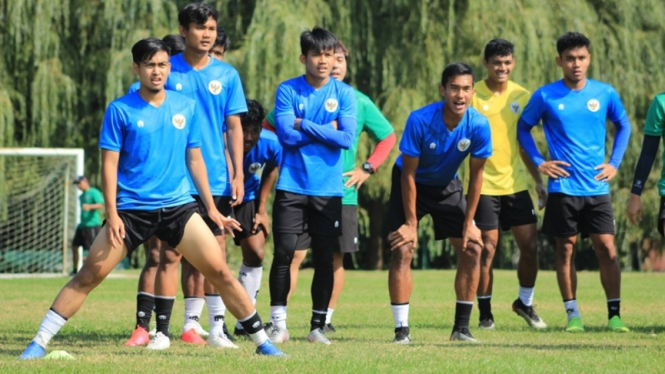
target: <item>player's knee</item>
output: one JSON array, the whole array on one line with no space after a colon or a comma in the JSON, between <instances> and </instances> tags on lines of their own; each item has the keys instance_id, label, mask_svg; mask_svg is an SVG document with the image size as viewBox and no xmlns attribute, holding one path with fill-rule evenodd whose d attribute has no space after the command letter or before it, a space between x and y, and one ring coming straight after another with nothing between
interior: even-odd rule
<instances>
[{"instance_id":1,"label":"player's knee","mask_svg":"<svg viewBox=\"0 0 665 374\"><path fill-rule=\"evenodd\" d=\"M160 255L159 256L159 262L161 267L163 267L176 266L180 261L182 256L177 252L174 250L168 250L164 251L161 251Z\"/></svg>"},{"instance_id":2,"label":"player's knee","mask_svg":"<svg viewBox=\"0 0 665 374\"><path fill-rule=\"evenodd\" d=\"M402 246L402 247L395 249L392 253L391 263L400 267L400 268L405 267L410 267L414 252L407 246Z\"/></svg>"},{"instance_id":3,"label":"player's knee","mask_svg":"<svg viewBox=\"0 0 665 374\"><path fill-rule=\"evenodd\" d=\"M93 289L103 281L103 277L93 270L87 267L83 267L75 276L72 281L76 288L89 290Z\"/></svg>"},{"instance_id":4,"label":"player's knee","mask_svg":"<svg viewBox=\"0 0 665 374\"><path fill-rule=\"evenodd\" d=\"M247 266L252 267L258 267L262 265L265 253L263 248L251 248L251 250L243 252L243 261Z\"/></svg>"},{"instance_id":5,"label":"player's knee","mask_svg":"<svg viewBox=\"0 0 665 374\"><path fill-rule=\"evenodd\" d=\"M462 256L466 257L475 261L480 261L481 257L481 253L483 252L483 248L477 244L473 242L468 242L467 245L466 249L462 252ZM490 264L491 262L491 257L490 259Z\"/></svg>"},{"instance_id":6,"label":"player's knee","mask_svg":"<svg viewBox=\"0 0 665 374\"><path fill-rule=\"evenodd\" d=\"M611 261L615 259L616 259L616 252L614 246L610 244L606 243L600 243L602 244L596 246L594 249L597 256L600 261Z\"/></svg>"}]
</instances>

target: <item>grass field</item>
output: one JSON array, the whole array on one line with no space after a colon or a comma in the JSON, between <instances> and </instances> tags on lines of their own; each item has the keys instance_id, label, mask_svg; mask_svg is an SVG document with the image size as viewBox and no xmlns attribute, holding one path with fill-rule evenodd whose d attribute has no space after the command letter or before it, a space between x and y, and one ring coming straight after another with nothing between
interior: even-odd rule
<instances>
[{"instance_id":1,"label":"grass field","mask_svg":"<svg viewBox=\"0 0 665 374\"><path fill-rule=\"evenodd\" d=\"M0 279L0 373L62 373L79 372L110 373L194 373L209 372L232 373L290 373L488 372L557 372L665 372L665 299L662 291L665 284L665 274L624 273L623 279L622 317L633 331L627 334L609 333L606 329L606 307L598 273L585 271L579 275L578 301L587 332L575 335L563 332L565 317L554 272L540 272L536 293L536 309L550 327L544 332L531 331L522 319L512 313L510 306L517 293L515 274L511 271L496 271L493 306L497 329L491 332L479 331L475 326L478 317L476 307L472 316L472 331L482 344L474 345L448 342L454 312L453 271L419 271L414 273L415 286L411 304L410 326L413 343L409 347L390 344L393 337L393 324L388 297L386 272L348 272L346 288L334 317L338 332L331 336L332 346L313 345L306 342L310 309L309 294L312 271L302 271L299 287L289 307L289 329L292 339L280 347L290 356L282 360L256 356L251 341L239 342L240 350L217 350L206 346L194 347L175 341L168 351L151 352L141 348L127 348L122 345L133 328L137 275L135 271L118 273L127 277L108 279L92 294L79 312L51 342L50 350L65 350L76 357L75 361L41 361L21 362L15 360L31 339L57 291L66 283L67 278L39 279ZM267 274L264 274L264 284L259 300L259 310L265 321L269 318ZM179 295L172 320L174 335L181 330L184 306ZM203 326L208 324L204 311Z\"/></svg>"}]
</instances>

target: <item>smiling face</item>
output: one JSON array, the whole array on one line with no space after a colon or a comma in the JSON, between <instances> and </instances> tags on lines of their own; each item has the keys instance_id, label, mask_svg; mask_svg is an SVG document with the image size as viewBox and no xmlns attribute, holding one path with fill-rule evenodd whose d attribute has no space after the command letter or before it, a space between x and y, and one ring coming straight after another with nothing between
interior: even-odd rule
<instances>
[{"instance_id":1,"label":"smiling face","mask_svg":"<svg viewBox=\"0 0 665 374\"><path fill-rule=\"evenodd\" d=\"M243 151L245 154L250 152L252 148L256 145L259 140L262 129L261 124L251 124L253 125L243 126Z\"/></svg>"},{"instance_id":2,"label":"smiling face","mask_svg":"<svg viewBox=\"0 0 665 374\"><path fill-rule=\"evenodd\" d=\"M148 60L137 64L133 63L134 72L139 78L141 89L145 89L153 93L159 92L164 89L164 85L167 79L170 69L169 56L166 51L158 51Z\"/></svg>"},{"instance_id":3,"label":"smiling face","mask_svg":"<svg viewBox=\"0 0 665 374\"><path fill-rule=\"evenodd\" d=\"M573 48L563 51L560 56L557 56L556 61L557 65L562 68L565 80L573 84L580 83L586 79L586 73L591 59L589 50L585 47L576 47L578 48Z\"/></svg>"},{"instance_id":4,"label":"smiling face","mask_svg":"<svg viewBox=\"0 0 665 374\"><path fill-rule=\"evenodd\" d=\"M509 79L513 69L514 65L514 57L511 53L510 55L502 56L496 55L489 58L489 61L483 61L483 64L487 71L489 79L495 83L501 84L506 83Z\"/></svg>"},{"instance_id":5,"label":"smiling face","mask_svg":"<svg viewBox=\"0 0 665 374\"><path fill-rule=\"evenodd\" d=\"M217 35L217 21L211 16L204 24L190 23L188 28L186 29L181 25L179 29L181 35L185 38L186 48L200 52L209 52L213 46Z\"/></svg>"},{"instance_id":6,"label":"smiling face","mask_svg":"<svg viewBox=\"0 0 665 374\"><path fill-rule=\"evenodd\" d=\"M458 75L450 78L445 86L440 86L439 90L442 97L445 101L445 104L449 111L458 116L463 116L471 102L474 93L473 76L469 74L462 75Z\"/></svg>"},{"instance_id":7,"label":"smiling face","mask_svg":"<svg viewBox=\"0 0 665 374\"><path fill-rule=\"evenodd\" d=\"M306 75L311 78L318 81L326 81L329 77L334 64L334 49L329 49L327 50L318 51L312 50L308 51L306 56L301 54L300 61L306 66Z\"/></svg>"}]
</instances>

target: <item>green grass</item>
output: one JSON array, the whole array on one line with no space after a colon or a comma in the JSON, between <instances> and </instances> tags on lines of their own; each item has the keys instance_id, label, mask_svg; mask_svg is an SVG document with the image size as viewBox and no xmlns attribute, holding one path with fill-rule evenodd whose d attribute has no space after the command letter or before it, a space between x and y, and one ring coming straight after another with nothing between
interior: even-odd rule
<instances>
[{"instance_id":1,"label":"green grass","mask_svg":"<svg viewBox=\"0 0 665 374\"><path fill-rule=\"evenodd\" d=\"M92 294L79 312L51 342L50 350L65 350L76 357L77 361L42 361L20 362L15 360L33 336L54 296L66 282L67 278L0 280L0 373L17 373L91 372L98 373L188 373L209 372L232 373L271 373L294 372L312 373L427 372L603 372L662 372L665 353L665 300L662 296L665 274L624 273L622 316L633 332L626 334L609 333L606 329L606 307L598 272L583 272L579 274L578 300L587 332L580 334L563 333L566 319L553 272L540 272L536 292L536 310L551 328L543 332L532 331L511 310L510 306L517 293L516 275L511 271L495 271L493 307L497 330L488 332L476 329L477 308L472 315L472 332L483 344L475 345L448 342L454 312L453 271L414 271L414 291L411 304L410 324L413 343L409 346L392 345L393 323L389 304L386 272L347 272L347 284L333 321L338 329L331 346L311 345L305 341L310 313L309 290L312 271L302 271L300 284L289 308L289 329L292 339L280 347L291 357L283 360L255 356L252 342L239 342L240 350L225 350L188 346L175 340L166 352L150 352L141 348L127 348L122 345L130 333L134 323L136 272L125 273L134 278L108 279ZM259 311L265 320L269 319L267 273L259 300ZM172 330L180 331L184 307L179 296L172 320Z\"/></svg>"}]
</instances>

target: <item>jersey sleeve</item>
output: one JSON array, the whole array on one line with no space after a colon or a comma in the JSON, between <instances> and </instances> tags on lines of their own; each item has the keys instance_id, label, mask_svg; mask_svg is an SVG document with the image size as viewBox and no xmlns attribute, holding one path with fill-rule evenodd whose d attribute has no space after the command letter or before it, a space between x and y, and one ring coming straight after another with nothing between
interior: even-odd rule
<instances>
[{"instance_id":1,"label":"jersey sleeve","mask_svg":"<svg viewBox=\"0 0 665 374\"><path fill-rule=\"evenodd\" d=\"M656 96L650 105L647 115L644 130L644 135L657 136L662 136L665 125L665 93Z\"/></svg>"},{"instance_id":2,"label":"jersey sleeve","mask_svg":"<svg viewBox=\"0 0 665 374\"><path fill-rule=\"evenodd\" d=\"M357 110L359 111L364 110L364 117L365 121L363 129L374 139L378 141L385 139L394 131L392 126L381 112L372 101L367 98L362 98L357 101Z\"/></svg>"},{"instance_id":3,"label":"jersey sleeve","mask_svg":"<svg viewBox=\"0 0 665 374\"><path fill-rule=\"evenodd\" d=\"M224 115L225 117L236 114L243 113L247 112L246 100L243 89L242 83L239 76L238 72L234 70L232 78L229 84L230 85Z\"/></svg>"},{"instance_id":4,"label":"jersey sleeve","mask_svg":"<svg viewBox=\"0 0 665 374\"><path fill-rule=\"evenodd\" d=\"M610 87L610 98L608 107L608 111L607 115L611 122L617 123L623 120L627 115L621 99L620 98L616 90L612 87Z\"/></svg>"},{"instance_id":5,"label":"jersey sleeve","mask_svg":"<svg viewBox=\"0 0 665 374\"><path fill-rule=\"evenodd\" d=\"M198 104L195 103L192 107L192 115L190 121L190 127L188 135L187 144L187 148L200 148L202 144L201 134L200 129L200 125L196 111L193 106Z\"/></svg>"},{"instance_id":6,"label":"jersey sleeve","mask_svg":"<svg viewBox=\"0 0 665 374\"><path fill-rule=\"evenodd\" d=\"M292 103L292 95L291 88L281 83L277 90L275 106L275 117L276 131L280 144L285 147L300 147L313 142L313 138L301 131L296 130L294 126L294 122L296 118Z\"/></svg>"},{"instance_id":7,"label":"jersey sleeve","mask_svg":"<svg viewBox=\"0 0 665 374\"><path fill-rule=\"evenodd\" d=\"M482 159L490 157L492 155L492 151L491 132L489 123L487 119L483 116L479 116L477 120L478 122L475 129L474 135L474 139L471 146L470 156L474 158L480 158Z\"/></svg>"},{"instance_id":8,"label":"jersey sleeve","mask_svg":"<svg viewBox=\"0 0 665 374\"><path fill-rule=\"evenodd\" d=\"M346 89L340 90L340 111L338 117L341 118L346 117L357 118L357 102L355 93L351 87L347 85ZM355 127L353 130L353 135L355 135Z\"/></svg>"},{"instance_id":9,"label":"jersey sleeve","mask_svg":"<svg viewBox=\"0 0 665 374\"><path fill-rule=\"evenodd\" d=\"M411 157L418 158L421 152L423 139L423 131L420 122L412 112L408 118L403 132L399 147L399 150L404 154Z\"/></svg>"},{"instance_id":10,"label":"jersey sleeve","mask_svg":"<svg viewBox=\"0 0 665 374\"><path fill-rule=\"evenodd\" d=\"M266 163L266 168L270 168L271 169L277 167L281 164L282 156L282 149L278 142L271 142L270 150L270 154L268 159Z\"/></svg>"},{"instance_id":11,"label":"jersey sleeve","mask_svg":"<svg viewBox=\"0 0 665 374\"><path fill-rule=\"evenodd\" d=\"M542 96L541 90L539 89L532 95L522 113L520 118L523 122L532 127L536 125L541 121L544 111L544 104Z\"/></svg>"},{"instance_id":12,"label":"jersey sleeve","mask_svg":"<svg viewBox=\"0 0 665 374\"><path fill-rule=\"evenodd\" d=\"M113 151L120 152L123 146L124 136L124 127L125 119L121 112L114 103L111 103L105 113L101 130L99 144L99 148Z\"/></svg>"},{"instance_id":13,"label":"jersey sleeve","mask_svg":"<svg viewBox=\"0 0 665 374\"><path fill-rule=\"evenodd\" d=\"M101 191L95 188L90 190L94 191L93 192L92 196L92 203L95 204L103 204L104 202L103 195Z\"/></svg>"}]
</instances>

